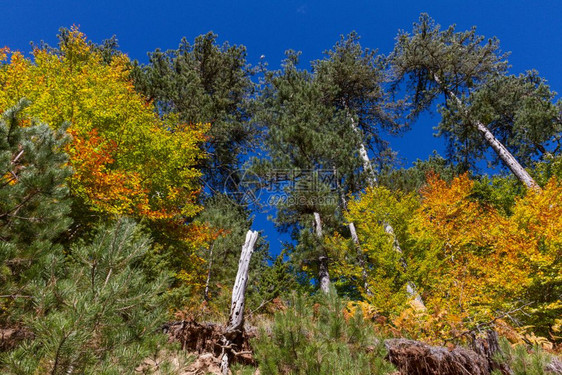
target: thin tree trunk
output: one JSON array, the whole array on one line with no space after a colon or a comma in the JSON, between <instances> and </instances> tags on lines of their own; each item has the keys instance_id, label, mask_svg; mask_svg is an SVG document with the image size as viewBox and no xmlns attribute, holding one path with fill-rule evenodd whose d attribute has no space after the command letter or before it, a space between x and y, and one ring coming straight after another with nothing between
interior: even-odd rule
<instances>
[{"instance_id":1,"label":"thin tree trunk","mask_svg":"<svg viewBox=\"0 0 562 375\"><path fill-rule=\"evenodd\" d=\"M238 270L233 289L232 294L230 313L227 327L224 334L223 352L221 362L221 370L223 375L228 375L229 360L234 346L238 345L241 340L243 331L244 317L245 294L247 286L249 267L251 258L258 236L258 232L249 230L247 233L244 245L243 245L239 263Z\"/></svg>"},{"instance_id":2,"label":"thin tree trunk","mask_svg":"<svg viewBox=\"0 0 562 375\"><path fill-rule=\"evenodd\" d=\"M493 134L482 122L476 120L476 123L471 123L503 162L518 179L529 188L540 190L540 187L523 167L510 152ZM467 117L467 112L463 105L462 101L450 90L442 85L440 78L434 72L433 76L436 83L441 86L450 98L454 100L465 117Z\"/></svg>"},{"instance_id":3,"label":"thin tree trunk","mask_svg":"<svg viewBox=\"0 0 562 375\"><path fill-rule=\"evenodd\" d=\"M497 139L485 125L478 121L477 120L476 125L479 132L505 164L518 179L529 188L534 189L540 189L539 185L534 180L503 144Z\"/></svg>"},{"instance_id":4,"label":"thin tree trunk","mask_svg":"<svg viewBox=\"0 0 562 375\"><path fill-rule=\"evenodd\" d=\"M330 280L328 268L328 258L323 253L318 259L319 264L319 268L318 279L321 291L326 294L329 292ZM319 212L314 212L314 225L315 233L320 243L322 243L323 237L323 232L321 218Z\"/></svg>"},{"instance_id":5,"label":"thin tree trunk","mask_svg":"<svg viewBox=\"0 0 562 375\"><path fill-rule=\"evenodd\" d=\"M375 173L373 169L372 164L368 155L367 149L361 140L359 147L359 153L363 163L364 170L366 173L367 182L370 188L377 186L377 181ZM351 122L351 126L354 132L359 136L359 130L352 115L348 112L348 116Z\"/></svg>"},{"instance_id":6,"label":"thin tree trunk","mask_svg":"<svg viewBox=\"0 0 562 375\"><path fill-rule=\"evenodd\" d=\"M372 296L373 294L368 284L365 256L362 249L354 223L350 221L349 226L352 239L356 246L358 251L358 259L361 269L364 288L368 296ZM363 142L360 142L359 151L360 156L363 162L364 171L367 173L367 181L369 186L372 187L377 184L376 177L369 158L367 150ZM351 121L351 126L354 132L359 135L359 131L353 118L348 111L348 115ZM347 205L345 199L342 194L342 201L344 205L344 209L347 209Z\"/></svg>"},{"instance_id":7,"label":"thin tree trunk","mask_svg":"<svg viewBox=\"0 0 562 375\"><path fill-rule=\"evenodd\" d=\"M362 248L360 243L355 225L352 221L348 225L350 232L352 240L356 248L359 265L361 269L363 285L365 291L368 296L372 296L373 294L369 286L366 268L366 262L365 255ZM343 191L339 187L338 183L338 188L340 191L340 196L342 203L342 207L344 211L347 211L347 202L344 195Z\"/></svg>"},{"instance_id":8,"label":"thin tree trunk","mask_svg":"<svg viewBox=\"0 0 562 375\"><path fill-rule=\"evenodd\" d=\"M367 182L370 188L377 186L377 180L366 148L363 142L360 142L359 153L362 159L365 172L367 173ZM426 308L421 297L417 291L417 289L414 283L408 280L406 288L408 295L420 304L422 308ZM390 223L383 222L385 232L393 237L393 246L394 250L403 255L401 248ZM359 131L352 116L348 113L351 123L351 127L356 134L359 134ZM405 272L407 268L407 264L402 255L400 260ZM360 243L355 230L355 235L357 238L357 244ZM366 273L365 267L362 271Z\"/></svg>"},{"instance_id":9,"label":"thin tree trunk","mask_svg":"<svg viewBox=\"0 0 562 375\"><path fill-rule=\"evenodd\" d=\"M408 267L406 260L404 259L402 250L395 236L393 228L389 224L385 223L385 232L393 237L393 249L401 255L400 261L402 265L404 273L407 271ZM411 281L407 281L406 290L410 297L414 299L418 303L419 307L425 309L425 305L421 296L418 292L415 284Z\"/></svg>"}]
</instances>

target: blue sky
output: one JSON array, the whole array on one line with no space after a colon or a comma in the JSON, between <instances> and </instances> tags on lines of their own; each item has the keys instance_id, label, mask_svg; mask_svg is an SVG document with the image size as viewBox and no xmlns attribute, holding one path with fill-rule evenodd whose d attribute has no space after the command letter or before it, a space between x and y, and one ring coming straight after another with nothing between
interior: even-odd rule
<instances>
[{"instance_id":1,"label":"blue sky","mask_svg":"<svg viewBox=\"0 0 562 375\"><path fill-rule=\"evenodd\" d=\"M303 50L302 61L317 59L338 40L339 36L355 30L360 34L362 45L387 54L392 49L398 29L409 30L421 12L426 12L444 27L456 23L460 30L476 25L479 34L499 37L503 51L512 51L509 59L514 74L535 68L548 81L554 90L562 90L562 1L547 0L539 1L524 0L500 1L481 0L465 1L444 0L422 1L405 0L399 1L324 1L282 0L152 1L138 0L134 1L8 0L0 0L2 11L0 23L0 45L29 52L29 43L43 40L51 44L55 43L58 29L76 24L92 41L99 42L116 34L122 50L135 60L146 61L146 53L155 49L176 48L182 36L192 40L199 35L212 30L219 35L219 40L247 46L249 63L257 63L262 54L272 68L278 67L287 49ZM426 116L403 137L391 139L391 144L407 165L418 158L425 159L435 149L442 153L444 149L442 142L432 137L432 127L439 121L438 117ZM259 215L254 229L265 229L270 239L277 237L270 224L266 223L263 215ZM275 253L280 246L276 239L271 244Z\"/></svg>"},{"instance_id":2,"label":"blue sky","mask_svg":"<svg viewBox=\"0 0 562 375\"><path fill-rule=\"evenodd\" d=\"M562 88L562 73L560 69L562 58L562 1L441 1L317 1L290 0L234 1L109 1L105 0L91 1L32 1L28 0L4 1L2 18L0 24L0 45L29 52L29 42L44 40L49 43L56 43L57 29L75 24L91 39L97 43L116 34L121 47L131 58L146 61L146 53L157 48L166 49L176 47L183 36L190 40L211 30L219 35L219 40L247 46L249 62L256 64L262 54L272 68L278 67L287 49L301 50L303 63L322 57L322 52L331 47L341 35L355 30L362 36L362 45L387 53L392 49L398 29L409 30L421 12L427 12L444 27L456 22L460 30L476 25L480 34L499 37L503 50L512 52L510 60L514 74L535 68L549 81L554 90ZM392 145L407 164L418 158L426 158L433 149L443 152L442 142L431 137L437 118L426 117L405 136L392 140Z\"/></svg>"}]
</instances>

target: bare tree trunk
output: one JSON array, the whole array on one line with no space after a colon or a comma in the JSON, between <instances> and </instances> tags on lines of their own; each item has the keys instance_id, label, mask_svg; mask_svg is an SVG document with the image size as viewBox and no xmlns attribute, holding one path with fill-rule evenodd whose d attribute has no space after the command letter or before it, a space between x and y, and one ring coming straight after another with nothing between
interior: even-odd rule
<instances>
[{"instance_id":1,"label":"bare tree trunk","mask_svg":"<svg viewBox=\"0 0 562 375\"><path fill-rule=\"evenodd\" d=\"M365 172L366 172L367 176L366 175L368 185L372 188L377 185L377 181L375 173L373 169L372 164L368 155L367 149L361 140L359 147L359 153L363 163L363 167ZM351 122L351 126L354 132L359 135L359 130L356 125L353 117L348 110L348 115Z\"/></svg>"},{"instance_id":2,"label":"bare tree trunk","mask_svg":"<svg viewBox=\"0 0 562 375\"><path fill-rule=\"evenodd\" d=\"M352 221L348 225L350 232L352 240L356 248L359 265L361 269L363 285L365 291L367 295L372 296L373 294L368 284L368 279L367 275L365 255L362 248L360 243L355 225ZM338 183L338 188L340 191L340 196L342 203L342 207L344 211L347 211L347 202L343 192L340 188Z\"/></svg>"},{"instance_id":3,"label":"bare tree trunk","mask_svg":"<svg viewBox=\"0 0 562 375\"><path fill-rule=\"evenodd\" d=\"M350 221L349 226L352 239L358 250L358 259L361 269L364 288L368 296L372 296L373 294L368 284L365 256L362 249L354 223ZM367 150L363 142L360 142L359 153L362 160L364 169L367 174L367 181L369 186L372 187L376 185L376 177L369 158ZM351 121L351 127L356 134L359 134L359 130L355 124L355 121L348 111L348 115ZM342 194L342 200L345 210L347 210L347 205L344 197Z\"/></svg>"},{"instance_id":4,"label":"bare tree trunk","mask_svg":"<svg viewBox=\"0 0 562 375\"><path fill-rule=\"evenodd\" d=\"M318 257L319 267L318 279L321 291L326 294L329 292L330 280L328 268L328 258L324 254ZM315 233L320 243L322 243L323 236L323 232L321 218L319 212L314 212L314 225Z\"/></svg>"},{"instance_id":5,"label":"bare tree trunk","mask_svg":"<svg viewBox=\"0 0 562 375\"><path fill-rule=\"evenodd\" d=\"M247 286L249 267L250 260L258 237L258 232L249 230L247 233L244 245L243 245L239 263L238 270L233 289L232 294L230 313L227 327L224 334L223 350L221 362L221 370L223 375L228 375L229 360L235 346L237 346L241 340L243 332L244 316L245 294Z\"/></svg>"},{"instance_id":6,"label":"bare tree trunk","mask_svg":"<svg viewBox=\"0 0 562 375\"><path fill-rule=\"evenodd\" d=\"M472 124L489 145L503 162L518 179L529 188L540 190L540 187L523 167L510 152L493 134L482 122L478 121ZM467 112L461 100L450 90L446 87L442 85L442 82L435 72L433 76L436 83L441 86L448 96L456 102L460 110L464 116L467 116Z\"/></svg>"},{"instance_id":7,"label":"bare tree trunk","mask_svg":"<svg viewBox=\"0 0 562 375\"><path fill-rule=\"evenodd\" d=\"M507 149L491 132L485 125L478 121L477 120L476 125L478 130L483 137L496 153L504 163L519 180L529 188L540 190L540 187L523 167Z\"/></svg>"},{"instance_id":8,"label":"bare tree trunk","mask_svg":"<svg viewBox=\"0 0 562 375\"><path fill-rule=\"evenodd\" d=\"M406 260L404 259L402 250L397 240L393 228L389 224L385 223L385 232L393 237L393 249L402 255L400 261L402 265L404 273L406 272L408 267ZM418 292L416 286L412 281L408 281L406 286L406 290L410 297L414 299L418 303L419 307L425 309L425 305L421 296Z\"/></svg>"},{"instance_id":9,"label":"bare tree trunk","mask_svg":"<svg viewBox=\"0 0 562 375\"><path fill-rule=\"evenodd\" d=\"M367 173L367 182L370 188L377 186L377 180L366 148L362 141L360 142L359 153L362 159L365 172ZM408 281L406 288L408 295L420 304L424 309L425 307L423 300L417 291L417 289L414 283L410 281ZM394 250L401 254L403 254L398 241L394 233L392 226L387 222L384 223L385 232L389 234L393 237L393 246ZM351 123L351 127L355 133L359 134L359 131L352 116L348 113ZM407 268L407 263L403 257L401 257L401 262L405 272ZM359 246L359 240L355 231L356 240L354 239ZM363 272L366 276L366 270L363 266ZM352 233L352 239L353 237L353 231Z\"/></svg>"}]
</instances>

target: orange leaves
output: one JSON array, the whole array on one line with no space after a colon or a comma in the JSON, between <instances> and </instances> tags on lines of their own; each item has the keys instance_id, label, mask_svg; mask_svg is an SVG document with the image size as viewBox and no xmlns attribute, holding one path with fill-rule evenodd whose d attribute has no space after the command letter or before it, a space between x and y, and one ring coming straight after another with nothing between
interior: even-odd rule
<instances>
[{"instance_id":1,"label":"orange leaves","mask_svg":"<svg viewBox=\"0 0 562 375\"><path fill-rule=\"evenodd\" d=\"M363 297L381 313L388 315L397 332L422 338L435 337L451 337L481 322L489 322L503 313L527 304L526 313L531 315L518 316L543 331L536 331L544 337L562 311L559 293L562 283L562 184L556 179L551 180L542 191L529 190L525 196L518 199L510 210L498 210L484 201L467 175L458 176L449 183L431 174L418 200L383 188L370 189L356 201L350 202L347 219L355 223L367 265L363 276L358 262L350 262L358 248L336 235L330 241L338 276L360 280L365 274L373 293ZM428 310L407 306L404 285L406 280L414 280ZM388 235L383 229L383 222L392 223L403 252L397 255L390 245ZM406 265L397 261L402 255Z\"/></svg>"},{"instance_id":2,"label":"orange leaves","mask_svg":"<svg viewBox=\"0 0 562 375\"><path fill-rule=\"evenodd\" d=\"M473 182L465 174L454 179L450 186L444 181L433 175L429 175L427 185L421 190L423 206L419 212L420 219L424 222L419 225L430 229L443 240L447 248L451 248L468 245L487 246L495 234L494 230L500 219L495 211L483 206L470 198L473 186Z\"/></svg>"},{"instance_id":3,"label":"orange leaves","mask_svg":"<svg viewBox=\"0 0 562 375\"><path fill-rule=\"evenodd\" d=\"M430 177L427 186L422 193L422 205L411 227L412 237L419 243L428 244L437 259L442 259L427 280L426 290L431 291L427 300L432 305L440 308L445 307L449 310L450 317L461 316L478 321L490 319L499 311L507 311L528 299L528 290L538 283L542 285L552 284L560 270L560 261L562 238L562 189L558 181L552 179L542 192L529 190L526 196L517 200L510 217L470 197L473 185L466 175L455 178L450 186L435 177Z\"/></svg>"},{"instance_id":4,"label":"orange leaves","mask_svg":"<svg viewBox=\"0 0 562 375\"><path fill-rule=\"evenodd\" d=\"M66 148L71 158L71 164L75 172L70 185L74 187L75 194L80 195L96 209L114 214L130 214L148 211L148 204L146 197L146 190L141 185L141 180L138 173L116 169L112 169L114 162L114 155L117 150L116 142L111 140L103 140L95 129L80 137L75 129L70 131L74 141Z\"/></svg>"},{"instance_id":5,"label":"orange leaves","mask_svg":"<svg viewBox=\"0 0 562 375\"><path fill-rule=\"evenodd\" d=\"M199 146L204 140L205 126L170 124L173 119L164 121L155 114L153 106L135 91L129 76L130 60L123 54L115 55L109 64L103 62L102 56L87 42L85 35L74 26L61 41L58 52L48 49L34 49L32 59L25 59L21 53L12 53L10 61L0 66L0 110L10 107L22 97L30 99L32 103L26 110L26 116L37 119L55 128L66 121L71 123L70 130L75 140L67 149L76 174L72 179L72 193L83 198L93 210L113 214L127 215L154 220L183 220L196 214L200 209L197 200L200 172L195 168L203 154ZM0 56L7 61L7 51L3 50Z\"/></svg>"},{"instance_id":6,"label":"orange leaves","mask_svg":"<svg viewBox=\"0 0 562 375\"><path fill-rule=\"evenodd\" d=\"M2 62L6 60L7 59L7 55L10 51L8 47L2 47L4 48L0 48L0 62Z\"/></svg>"}]
</instances>

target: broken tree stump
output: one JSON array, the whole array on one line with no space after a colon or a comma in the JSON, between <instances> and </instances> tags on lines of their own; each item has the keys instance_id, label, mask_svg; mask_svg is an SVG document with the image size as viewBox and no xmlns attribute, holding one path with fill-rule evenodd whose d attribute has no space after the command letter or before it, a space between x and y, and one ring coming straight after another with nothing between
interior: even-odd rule
<instances>
[{"instance_id":1,"label":"broken tree stump","mask_svg":"<svg viewBox=\"0 0 562 375\"><path fill-rule=\"evenodd\" d=\"M221 370L223 375L228 375L229 364L230 358L234 355L241 354L242 342L243 344L245 294L247 286L250 260L258 237L258 232L249 230L246 236L245 242L242 248L237 274L232 293L232 298L229 318L228 323L223 336L223 351L221 357Z\"/></svg>"}]
</instances>

